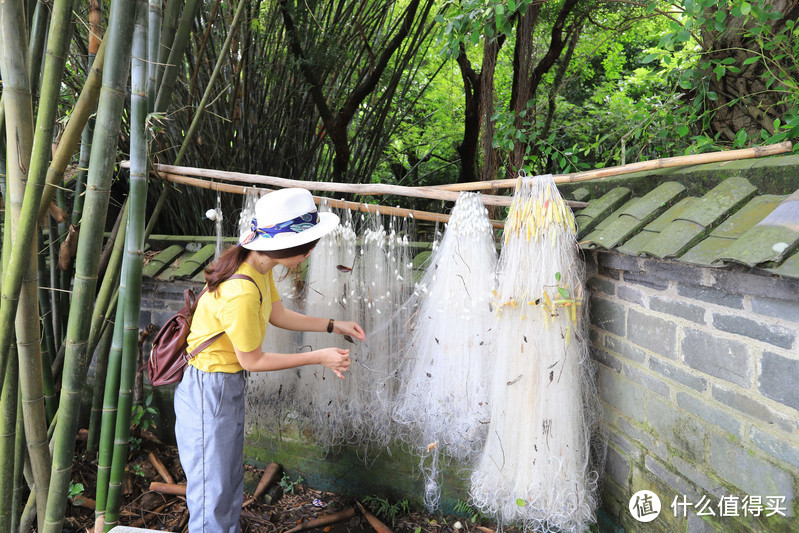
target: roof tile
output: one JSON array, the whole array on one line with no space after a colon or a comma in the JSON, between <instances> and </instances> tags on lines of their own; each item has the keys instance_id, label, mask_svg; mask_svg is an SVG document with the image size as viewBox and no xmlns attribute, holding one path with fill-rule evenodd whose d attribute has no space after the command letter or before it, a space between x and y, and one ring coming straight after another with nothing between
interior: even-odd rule
<instances>
[{"instance_id":1,"label":"roof tile","mask_svg":"<svg viewBox=\"0 0 799 533\"><path fill-rule=\"evenodd\" d=\"M745 178L733 177L722 182L707 193L682 214L680 218L676 219L661 232L658 239L652 241L642 248L640 253L660 258L679 257L705 237L714 227L754 196L756 189Z\"/></svg>"}]
</instances>

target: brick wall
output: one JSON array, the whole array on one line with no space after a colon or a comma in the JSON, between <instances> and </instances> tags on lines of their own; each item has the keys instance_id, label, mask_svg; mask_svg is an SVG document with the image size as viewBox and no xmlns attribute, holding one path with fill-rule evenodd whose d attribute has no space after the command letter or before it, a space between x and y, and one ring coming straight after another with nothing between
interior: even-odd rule
<instances>
[{"instance_id":1,"label":"brick wall","mask_svg":"<svg viewBox=\"0 0 799 533\"><path fill-rule=\"evenodd\" d=\"M750 272L711 269L608 252L589 252L586 256L589 275L592 354L597 363L597 375L608 440L607 458L602 493L605 519L630 531L696 532L711 531L799 531L799 291L799 281ZM632 495L643 488L658 494L662 505L660 517L646 525L635 520L628 508Z\"/></svg>"},{"instance_id":2,"label":"brick wall","mask_svg":"<svg viewBox=\"0 0 799 533\"><path fill-rule=\"evenodd\" d=\"M697 533L708 531L799 531L799 287L799 281L754 273L711 269L608 252L590 252L585 256L589 275L592 354L597 363L597 377L602 401L608 449L602 492L601 530L650 531ZM378 494L377 478L390 478L399 498L419 498L418 476L397 451L380 466L380 477L357 461L332 455L325 457L325 469L339 462L347 467L349 488ZM159 325L182 306L183 290L188 286L199 292L201 284L146 280L143 293L141 326L152 322ZM262 451L249 447L250 460L274 460L276 452L286 468L324 485L325 471L308 472L307 450L290 454L285 443L273 446L261 442ZM635 521L627 508L632 495L641 488L651 490L660 496L663 511L657 520L644 524ZM158 390L163 434L171 440L173 419L170 388ZM467 486L444 487L452 502L465 497ZM710 499L715 516L702 518L694 511ZM747 514L757 510L756 496L761 498L761 517L744 517L744 497L748 497ZM785 497L778 505L785 515L764 516L775 511L767 497ZM728 504L723 517L717 502L723 497ZM670 504L679 497L676 518ZM732 516L735 503L741 516Z\"/></svg>"}]
</instances>

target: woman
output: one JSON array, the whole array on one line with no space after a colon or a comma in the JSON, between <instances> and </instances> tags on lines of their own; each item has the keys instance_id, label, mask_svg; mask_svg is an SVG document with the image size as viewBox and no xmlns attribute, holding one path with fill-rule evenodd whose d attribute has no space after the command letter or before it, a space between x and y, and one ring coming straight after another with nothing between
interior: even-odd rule
<instances>
[{"instance_id":1,"label":"woman","mask_svg":"<svg viewBox=\"0 0 799 533\"><path fill-rule=\"evenodd\" d=\"M251 229L240 236L239 245L229 248L204 271L208 289L199 299L193 318L187 349L189 353L205 345L191 361L175 393L176 433L181 463L186 474L190 533L239 532L239 519L243 496L243 463L245 371L270 371L317 364L323 365L341 378L350 365L349 350L330 347L303 353L289 354L268 353L261 350L268 323L288 330L337 333L365 340L364 330L355 322L311 317L286 309L279 299L272 272L276 265L294 269L305 260L319 239L337 226L339 217L331 213L318 213L310 193L301 189L283 189L264 196L257 202Z\"/></svg>"}]
</instances>

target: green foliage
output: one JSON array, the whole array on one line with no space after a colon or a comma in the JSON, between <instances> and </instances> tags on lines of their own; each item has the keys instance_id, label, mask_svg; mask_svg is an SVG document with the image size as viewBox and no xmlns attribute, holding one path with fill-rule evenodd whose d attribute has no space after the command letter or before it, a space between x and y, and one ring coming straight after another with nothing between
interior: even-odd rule
<instances>
[{"instance_id":1,"label":"green foliage","mask_svg":"<svg viewBox=\"0 0 799 533\"><path fill-rule=\"evenodd\" d=\"M295 488L303 482L303 477L299 476L294 480L287 474L289 473L284 472L279 484L284 493L294 494Z\"/></svg>"},{"instance_id":2,"label":"green foliage","mask_svg":"<svg viewBox=\"0 0 799 533\"><path fill-rule=\"evenodd\" d=\"M68 491L68 498L73 498L76 496L82 495L86 489L82 483L77 483L73 481L70 481Z\"/></svg>"},{"instance_id":3,"label":"green foliage","mask_svg":"<svg viewBox=\"0 0 799 533\"><path fill-rule=\"evenodd\" d=\"M471 523L474 524L484 519L484 515L472 507L466 502L459 499L454 507L454 512L460 515L468 516Z\"/></svg>"},{"instance_id":4,"label":"green foliage","mask_svg":"<svg viewBox=\"0 0 799 533\"><path fill-rule=\"evenodd\" d=\"M133 405L131 412L131 427L146 430L156 427L157 420L159 412L157 408L152 405L153 395L151 392L146 398L143 405Z\"/></svg>"},{"instance_id":5,"label":"green foliage","mask_svg":"<svg viewBox=\"0 0 799 533\"><path fill-rule=\"evenodd\" d=\"M411 513L411 506L408 500L404 499L394 503L385 498L374 496L367 496L362 499L364 503L369 509L373 513L379 518L390 522L393 528L396 518L401 515Z\"/></svg>"}]
</instances>

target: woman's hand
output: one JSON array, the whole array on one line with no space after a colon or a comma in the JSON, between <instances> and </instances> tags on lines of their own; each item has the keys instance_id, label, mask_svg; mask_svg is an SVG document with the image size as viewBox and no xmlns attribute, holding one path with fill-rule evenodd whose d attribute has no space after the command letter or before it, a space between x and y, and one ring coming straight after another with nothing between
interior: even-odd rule
<instances>
[{"instance_id":1,"label":"woman's hand","mask_svg":"<svg viewBox=\"0 0 799 533\"><path fill-rule=\"evenodd\" d=\"M350 350L346 349L332 348L327 348L319 350L320 364L334 372L338 377L343 379L344 377L343 373L347 371L351 363L349 355Z\"/></svg>"},{"instance_id":2,"label":"woman's hand","mask_svg":"<svg viewBox=\"0 0 799 533\"><path fill-rule=\"evenodd\" d=\"M334 325L333 332L342 335L349 335L363 341L365 340L365 334L360 325L352 321L334 321Z\"/></svg>"}]
</instances>

